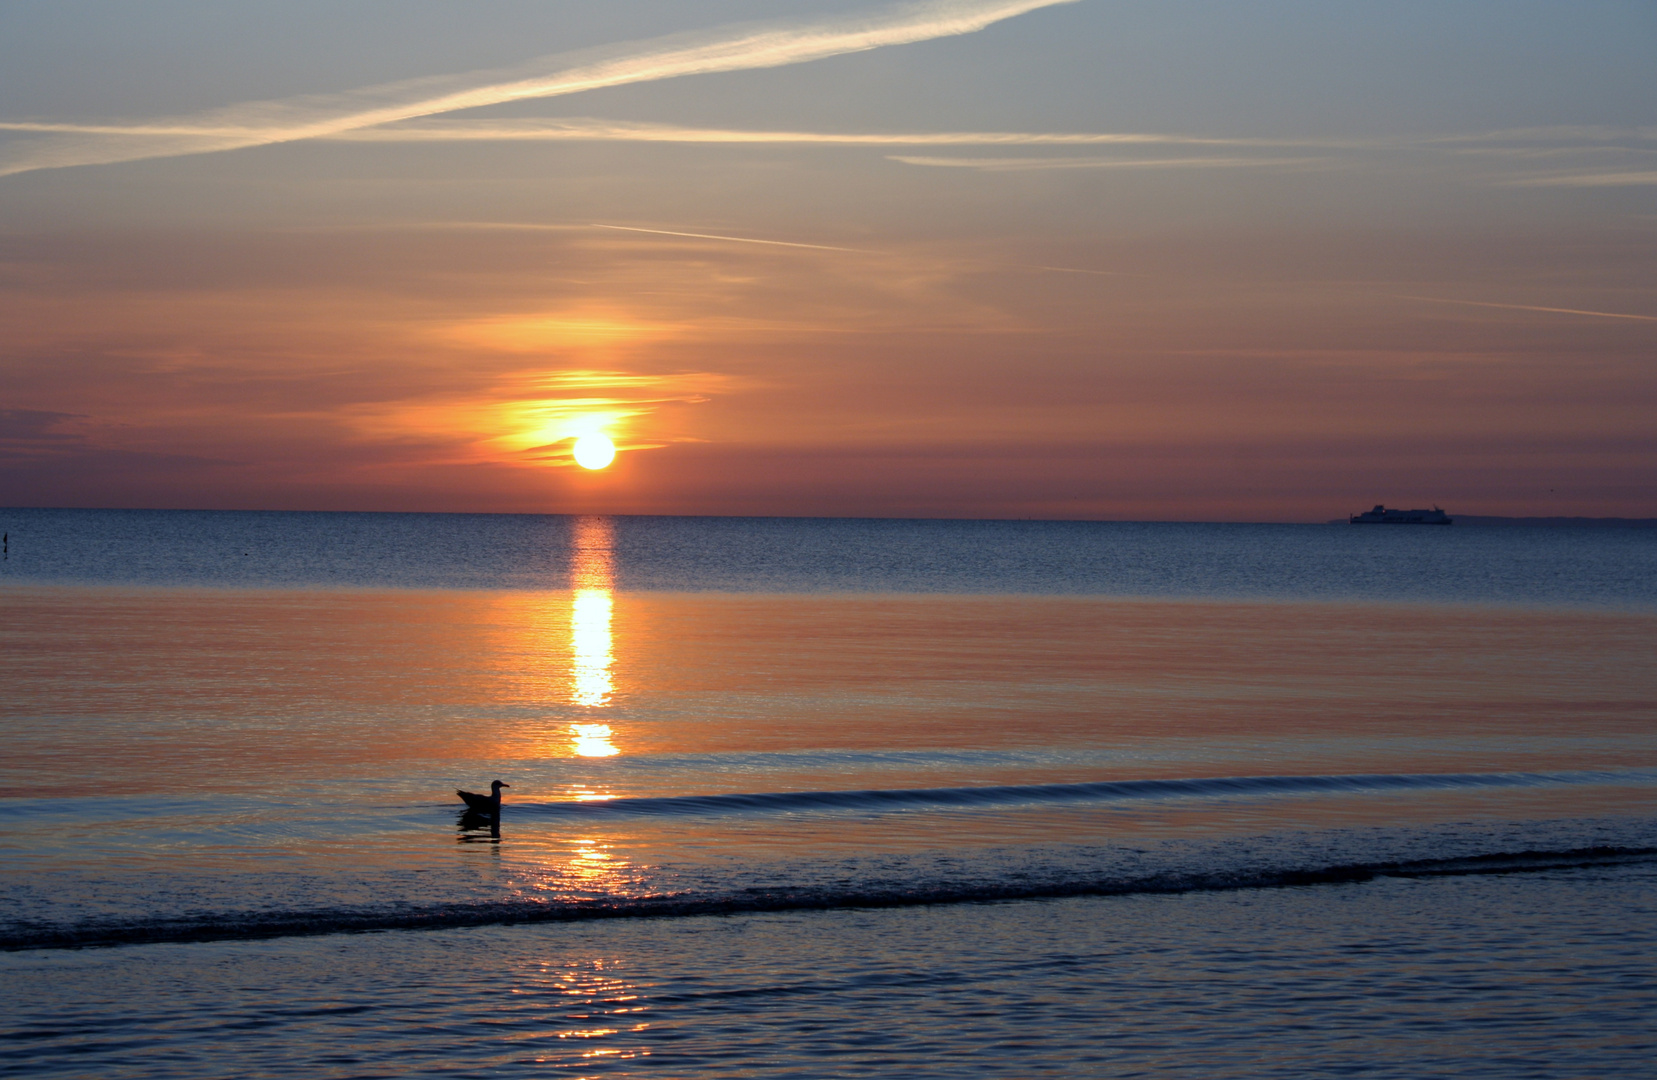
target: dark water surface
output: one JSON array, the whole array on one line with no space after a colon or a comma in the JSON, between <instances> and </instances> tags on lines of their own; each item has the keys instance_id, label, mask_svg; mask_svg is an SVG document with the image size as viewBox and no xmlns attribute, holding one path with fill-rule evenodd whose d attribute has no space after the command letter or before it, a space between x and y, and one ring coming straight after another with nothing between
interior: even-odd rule
<instances>
[{"instance_id":1,"label":"dark water surface","mask_svg":"<svg viewBox=\"0 0 1657 1080\"><path fill-rule=\"evenodd\" d=\"M1197 1075L1636 1076L1657 1051L1652 895L1657 869L1657 642L1652 537L1645 530L1500 529L0 511L12 548L0 571L0 949L9 1006L0 1021L0 1074L82 1076L442 1076ZM460 818L454 789L510 783L499 822Z\"/></svg>"},{"instance_id":2,"label":"dark water surface","mask_svg":"<svg viewBox=\"0 0 1657 1080\"><path fill-rule=\"evenodd\" d=\"M1649 1075L1657 1043L1657 868L1651 865L1516 876L1391 879L1364 885L745 916L144 947L132 950L17 954L8 965L13 984L32 987L12 1008L20 1033L0 1050L0 1064L48 1075L156 1077L631 1076L1003 1076L1296 1077L1319 1076L1547 1078Z\"/></svg>"},{"instance_id":3,"label":"dark water surface","mask_svg":"<svg viewBox=\"0 0 1657 1080\"><path fill-rule=\"evenodd\" d=\"M843 592L1073 594L1155 597L1321 599L1657 607L1657 529L1570 527L1376 527L1325 525L661 517L603 518L615 589L629 591ZM520 515L0 509L13 546L0 580L236 587L371 587L567 590L584 518Z\"/></svg>"}]
</instances>

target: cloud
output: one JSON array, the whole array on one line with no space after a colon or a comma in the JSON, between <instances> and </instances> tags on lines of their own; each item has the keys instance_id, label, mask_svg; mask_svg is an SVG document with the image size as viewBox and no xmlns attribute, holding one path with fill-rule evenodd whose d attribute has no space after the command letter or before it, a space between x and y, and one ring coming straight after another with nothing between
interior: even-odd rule
<instances>
[{"instance_id":1,"label":"cloud","mask_svg":"<svg viewBox=\"0 0 1657 1080\"><path fill-rule=\"evenodd\" d=\"M1577 158L1578 172L1488 179L1495 184L1562 188L1647 185L1657 183L1657 172L1610 169L1603 161L1609 155L1632 155L1643 166L1657 150L1657 128L1562 126L1434 136L1350 138L1284 138L1224 137L1152 132L829 132L708 128L584 117L413 120L342 132L328 139L373 143L518 142L614 142L717 145L796 145L866 147L1020 147L1024 146L1225 148L1240 152L1224 157L1107 158L1103 157L951 157L898 154L889 159L918 166L1001 171L1068 169L1292 167L1331 161L1330 153L1421 154L1505 164L1518 162ZM1246 152L1295 149L1323 152L1322 158L1245 156ZM1588 168L1588 159L1599 159L1598 168Z\"/></svg>"},{"instance_id":2,"label":"cloud","mask_svg":"<svg viewBox=\"0 0 1657 1080\"><path fill-rule=\"evenodd\" d=\"M1564 314L1579 315L1606 318L1657 322L1657 316L1576 309L1557 307L1462 300L1398 294L1389 294L1396 298L1431 303Z\"/></svg>"},{"instance_id":3,"label":"cloud","mask_svg":"<svg viewBox=\"0 0 1657 1080\"><path fill-rule=\"evenodd\" d=\"M1223 168L1298 165L1318 160L1310 158L1262 158L1240 157L1134 159L1126 158L1054 157L944 157L892 155L887 159L915 166L968 168L984 171L1020 171L1062 169L1158 168Z\"/></svg>"},{"instance_id":4,"label":"cloud","mask_svg":"<svg viewBox=\"0 0 1657 1080\"><path fill-rule=\"evenodd\" d=\"M410 122L346 131L327 138L340 140L374 142L523 141L605 141L716 144L781 144L879 146L965 145L1143 145L1152 144L1277 147L1282 146L1350 146L1350 141L1215 138L1155 133L1012 132L846 133L695 128L665 124L574 117L560 118L492 119Z\"/></svg>"},{"instance_id":5,"label":"cloud","mask_svg":"<svg viewBox=\"0 0 1657 1080\"><path fill-rule=\"evenodd\" d=\"M1499 130L1477 133L1464 133L1439 136L1424 141L1433 144L1454 144L1499 142L1522 143L1549 142L1595 143L1657 140L1657 127L1623 128L1599 125L1557 125L1551 126Z\"/></svg>"},{"instance_id":6,"label":"cloud","mask_svg":"<svg viewBox=\"0 0 1657 1080\"><path fill-rule=\"evenodd\" d=\"M85 440L84 434L64 428L86 419L83 415L41 410L13 409L0 409L0 459L16 457L31 457L44 453L59 452L67 448L78 448Z\"/></svg>"},{"instance_id":7,"label":"cloud","mask_svg":"<svg viewBox=\"0 0 1657 1080\"><path fill-rule=\"evenodd\" d=\"M73 483L91 476L112 475L126 471L167 473L234 464L225 460L186 454L146 452L105 445L92 436L101 429L106 436L113 425L82 414L22 409L0 409L0 479L17 504L55 505L65 481Z\"/></svg>"},{"instance_id":8,"label":"cloud","mask_svg":"<svg viewBox=\"0 0 1657 1080\"><path fill-rule=\"evenodd\" d=\"M1523 178L1505 181L1505 186L1546 187L1600 187L1623 186L1657 186L1657 171L1619 171L1613 172L1582 173L1539 177Z\"/></svg>"},{"instance_id":9,"label":"cloud","mask_svg":"<svg viewBox=\"0 0 1657 1080\"><path fill-rule=\"evenodd\" d=\"M512 101L559 96L596 89L690 75L778 67L862 51L976 32L997 22L1036 10L1079 0L926 0L814 23L728 27L543 58L515 68L431 77L371 87L347 93L242 104L180 118L136 125L63 126L0 148L0 176L43 169L212 152L329 136L386 123Z\"/></svg>"},{"instance_id":10,"label":"cloud","mask_svg":"<svg viewBox=\"0 0 1657 1080\"><path fill-rule=\"evenodd\" d=\"M594 223L591 227L612 230L690 238L776 246L851 253L869 253L860 249L805 243L721 235Z\"/></svg>"},{"instance_id":11,"label":"cloud","mask_svg":"<svg viewBox=\"0 0 1657 1080\"><path fill-rule=\"evenodd\" d=\"M455 457L448 463L489 463L557 467L572 466L571 443L574 438L599 430L611 436L623 451L655 449L684 437L641 434L642 422L668 407L704 405L712 395L742 388L745 380L718 372L643 373L617 370L577 369L554 372L523 373L485 391L458 395L446 394L361 406L348 411L352 426L375 441L443 445Z\"/></svg>"}]
</instances>

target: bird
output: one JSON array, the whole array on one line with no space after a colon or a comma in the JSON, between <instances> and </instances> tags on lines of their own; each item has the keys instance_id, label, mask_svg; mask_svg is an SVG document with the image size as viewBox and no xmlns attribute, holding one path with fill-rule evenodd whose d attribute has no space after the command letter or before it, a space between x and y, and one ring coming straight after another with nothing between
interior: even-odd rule
<instances>
[{"instance_id":1,"label":"bird","mask_svg":"<svg viewBox=\"0 0 1657 1080\"><path fill-rule=\"evenodd\" d=\"M495 779L491 785L492 793L488 796L462 790L457 790L457 794L472 812L491 814L498 814L501 803L501 788L511 786Z\"/></svg>"}]
</instances>

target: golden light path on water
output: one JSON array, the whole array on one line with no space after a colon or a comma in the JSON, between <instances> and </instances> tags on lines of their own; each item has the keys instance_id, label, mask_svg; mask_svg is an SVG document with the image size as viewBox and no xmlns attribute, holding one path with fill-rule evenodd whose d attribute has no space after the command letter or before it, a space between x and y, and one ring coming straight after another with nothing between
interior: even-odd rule
<instances>
[{"instance_id":1,"label":"golden light path on water","mask_svg":"<svg viewBox=\"0 0 1657 1080\"><path fill-rule=\"evenodd\" d=\"M571 702L589 708L609 707L614 688L612 675L613 657L612 623L614 570L613 525L607 518L582 516L574 524L571 573L572 594L571 615ZM571 723L572 753L584 757L607 757L620 753L611 740L612 728L606 723Z\"/></svg>"},{"instance_id":2,"label":"golden light path on water","mask_svg":"<svg viewBox=\"0 0 1657 1080\"><path fill-rule=\"evenodd\" d=\"M574 752L577 756L590 757L614 756L620 752L611 741L612 728L605 724L571 724Z\"/></svg>"},{"instance_id":3,"label":"golden light path on water","mask_svg":"<svg viewBox=\"0 0 1657 1080\"><path fill-rule=\"evenodd\" d=\"M612 669L614 661L612 627L614 570L614 530L611 520L601 517L580 517L573 525L571 575L572 582L570 698L574 705L593 709L609 707L614 689ZM629 863L608 853L610 845L596 838L581 838L563 867L571 882L588 892L612 892L623 887ZM569 724L570 750L576 757L614 757L620 752L612 741L612 725L598 722L578 722ZM582 785L571 793L576 801L604 800L614 797L606 791L595 791Z\"/></svg>"}]
</instances>

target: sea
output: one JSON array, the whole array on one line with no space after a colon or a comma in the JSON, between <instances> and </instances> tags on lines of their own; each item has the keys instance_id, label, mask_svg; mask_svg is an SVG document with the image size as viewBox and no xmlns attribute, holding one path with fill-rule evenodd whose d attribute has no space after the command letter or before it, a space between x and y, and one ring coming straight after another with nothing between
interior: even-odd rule
<instances>
[{"instance_id":1,"label":"sea","mask_svg":"<svg viewBox=\"0 0 1657 1080\"><path fill-rule=\"evenodd\" d=\"M1657 529L0 509L0 1075L72 1077L1657 1077ZM485 792L506 783L499 813L465 813L457 789Z\"/></svg>"}]
</instances>

